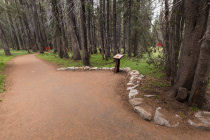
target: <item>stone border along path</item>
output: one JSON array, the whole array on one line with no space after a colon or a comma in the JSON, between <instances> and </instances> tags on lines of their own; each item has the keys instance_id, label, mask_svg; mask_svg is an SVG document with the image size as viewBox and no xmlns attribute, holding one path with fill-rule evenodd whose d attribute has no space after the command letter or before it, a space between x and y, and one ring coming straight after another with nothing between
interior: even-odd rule
<instances>
[{"instance_id":1,"label":"stone border along path","mask_svg":"<svg viewBox=\"0 0 210 140\"><path fill-rule=\"evenodd\" d=\"M172 124L172 122L168 121L164 116L165 115L159 111L163 108L159 107L157 107L155 111L156 112L151 112L151 110L147 110L144 106L143 108L144 99L142 98L136 98L136 97L139 93L138 89L136 88L140 86L140 81L145 77L136 70L132 70L128 67L126 68L121 68L120 70L125 72L129 75L130 79L128 83L127 84L127 91L129 91L128 97L129 101L129 102L132 106L135 112L143 119L147 121L153 121L155 124L168 127L177 127L179 126L179 122L177 120L181 119L181 117L179 115L175 114L174 117L176 121ZM210 130L210 112L202 111L198 111L200 112L195 113L196 122L193 122L195 121L189 119L188 122L188 124L194 127L203 129ZM102 68L85 66L86 67L67 67L59 68L56 70L61 71L85 71L104 70L113 71L114 69L114 67L111 68L105 67ZM149 98L155 96L153 95L145 95L143 96Z\"/></svg>"}]
</instances>

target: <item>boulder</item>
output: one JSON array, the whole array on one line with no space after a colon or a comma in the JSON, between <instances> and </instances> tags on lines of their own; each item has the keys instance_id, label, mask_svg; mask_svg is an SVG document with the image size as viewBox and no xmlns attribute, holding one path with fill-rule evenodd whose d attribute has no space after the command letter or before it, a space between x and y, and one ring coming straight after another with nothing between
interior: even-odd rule
<instances>
[{"instance_id":1,"label":"boulder","mask_svg":"<svg viewBox=\"0 0 210 140\"><path fill-rule=\"evenodd\" d=\"M161 113L158 111L162 108L160 107L159 106L156 110L154 118L155 125L156 124L164 126L171 127L170 123L169 122L169 121L164 118L163 117L162 113Z\"/></svg>"},{"instance_id":2,"label":"boulder","mask_svg":"<svg viewBox=\"0 0 210 140\"><path fill-rule=\"evenodd\" d=\"M151 113L147 111L143 108L139 106L135 106L134 109L134 111L138 113L142 119L149 121L153 120L152 119L152 114Z\"/></svg>"},{"instance_id":3,"label":"boulder","mask_svg":"<svg viewBox=\"0 0 210 140\"><path fill-rule=\"evenodd\" d=\"M131 91L130 89L129 95L129 99L136 97L138 94L138 90L134 89L132 89Z\"/></svg>"},{"instance_id":4,"label":"boulder","mask_svg":"<svg viewBox=\"0 0 210 140\"><path fill-rule=\"evenodd\" d=\"M130 99L129 102L133 107L138 106L143 103L143 98L132 98L134 99Z\"/></svg>"}]
</instances>

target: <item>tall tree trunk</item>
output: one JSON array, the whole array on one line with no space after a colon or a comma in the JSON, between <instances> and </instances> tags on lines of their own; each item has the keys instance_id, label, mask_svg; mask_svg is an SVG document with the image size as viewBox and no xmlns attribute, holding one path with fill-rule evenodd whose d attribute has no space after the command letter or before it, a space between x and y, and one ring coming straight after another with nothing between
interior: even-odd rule
<instances>
[{"instance_id":1,"label":"tall tree trunk","mask_svg":"<svg viewBox=\"0 0 210 140\"><path fill-rule=\"evenodd\" d=\"M170 21L170 31L169 42L170 40L169 49L170 53L171 51L170 59L171 63L170 68L171 72L170 75L171 85L174 85L176 76L177 68L178 64L178 60L182 38L184 22L184 18L182 14L184 9L184 4L182 1L177 7L177 4L178 0L174 0L173 3L172 13Z\"/></svg>"},{"instance_id":2,"label":"tall tree trunk","mask_svg":"<svg viewBox=\"0 0 210 140\"><path fill-rule=\"evenodd\" d=\"M96 54L97 52L97 43L96 30L96 24L95 19L94 10L92 12L93 17L92 22L92 34L93 48L93 53ZM91 7L92 5L92 9L95 9L94 8L94 0L91 0L92 4Z\"/></svg>"},{"instance_id":3,"label":"tall tree trunk","mask_svg":"<svg viewBox=\"0 0 210 140\"><path fill-rule=\"evenodd\" d=\"M92 28L91 24L92 22L92 18L93 16L91 10L92 12L91 5L91 0L88 0L87 5L87 27L88 31L87 29L88 33L87 36L88 34L88 42L89 46L88 44L89 48L90 49L88 49L90 54L94 53L93 52L93 48L92 37L91 32Z\"/></svg>"},{"instance_id":4,"label":"tall tree trunk","mask_svg":"<svg viewBox=\"0 0 210 140\"><path fill-rule=\"evenodd\" d=\"M11 36L13 40L14 43L12 43L16 45L14 46L16 50L19 50L20 49L20 45L18 39L14 25L11 14L9 12L7 13L10 26L10 30ZM8 6L8 3L9 5L8 0L5 0L5 1Z\"/></svg>"},{"instance_id":5,"label":"tall tree trunk","mask_svg":"<svg viewBox=\"0 0 210 140\"><path fill-rule=\"evenodd\" d=\"M129 4L128 8L129 12L129 17L128 21L129 19L128 24L128 57L131 57L131 44L132 46L131 41L131 15L132 13L131 12L132 0L129 0Z\"/></svg>"},{"instance_id":6,"label":"tall tree trunk","mask_svg":"<svg viewBox=\"0 0 210 140\"><path fill-rule=\"evenodd\" d=\"M8 42L6 36L5 31L4 31L2 26L0 22L0 40L1 40L5 55L10 56L11 55L10 50L8 44Z\"/></svg>"},{"instance_id":7,"label":"tall tree trunk","mask_svg":"<svg viewBox=\"0 0 210 140\"><path fill-rule=\"evenodd\" d=\"M113 0L113 35L114 33L113 37L114 49L113 54L116 55L117 53L118 46L117 45L117 20L116 5L116 0Z\"/></svg>"},{"instance_id":8,"label":"tall tree trunk","mask_svg":"<svg viewBox=\"0 0 210 140\"><path fill-rule=\"evenodd\" d=\"M53 14L55 18L56 25L56 29L54 37L55 37L57 46L58 53L60 58L69 58L69 57L66 44L64 28L63 22L63 18L61 6L59 3L60 3L60 0L59 1L57 0L51 0Z\"/></svg>"},{"instance_id":9,"label":"tall tree trunk","mask_svg":"<svg viewBox=\"0 0 210 140\"><path fill-rule=\"evenodd\" d=\"M103 4L104 6L103 0L100 0L100 9L99 7L100 12L99 16L101 17L99 17L100 19L99 23L100 21L100 27L101 41L101 51L103 59L104 59L105 51L105 41L104 36L105 38L104 29L104 19L103 6L104 8Z\"/></svg>"},{"instance_id":10,"label":"tall tree trunk","mask_svg":"<svg viewBox=\"0 0 210 140\"><path fill-rule=\"evenodd\" d=\"M82 35L81 33L82 43L82 50L83 52L82 57L83 63L85 66L89 66L90 64L89 58L88 47L88 41L87 34L86 19L86 11L85 7L86 3L85 0L80 0L81 4L81 13L80 11L81 15L80 14L81 18L81 29Z\"/></svg>"},{"instance_id":11,"label":"tall tree trunk","mask_svg":"<svg viewBox=\"0 0 210 140\"><path fill-rule=\"evenodd\" d=\"M78 31L74 30L78 28L73 28L77 26L77 23L76 18L74 14L74 6L75 8L74 1L72 0L67 0L67 4L69 8L68 7L68 11L72 11L68 14L69 18L69 21L71 36L72 45L73 57L74 60L81 60L81 57L79 49L79 41L76 34L78 33L76 32Z\"/></svg>"},{"instance_id":12,"label":"tall tree trunk","mask_svg":"<svg viewBox=\"0 0 210 140\"><path fill-rule=\"evenodd\" d=\"M106 22L107 20L106 26L107 24L106 33L106 55L105 56L107 61L109 59L110 55L110 42L111 44L110 40L111 41L110 37L111 39L110 34L110 0L107 0L107 16L106 14L107 19Z\"/></svg>"},{"instance_id":13,"label":"tall tree trunk","mask_svg":"<svg viewBox=\"0 0 210 140\"><path fill-rule=\"evenodd\" d=\"M207 10L207 1L204 2L191 0L187 0L184 4L185 8L185 13L184 11L185 17L185 31L183 44L181 49L181 53L178 72L175 85L173 86L169 92L172 97L176 96L177 91L179 87L183 87L189 90L191 90L195 73L195 70L197 65L200 48L201 44L200 41L202 38L205 32L207 19L208 15Z\"/></svg>"},{"instance_id":14,"label":"tall tree trunk","mask_svg":"<svg viewBox=\"0 0 210 140\"><path fill-rule=\"evenodd\" d=\"M196 70L194 78L191 92L189 100L189 103L195 106L202 107L205 102L205 97L206 91L208 84L208 78L210 70L210 9L208 15L207 29L205 34L202 40L202 44L201 46L200 53Z\"/></svg>"},{"instance_id":15,"label":"tall tree trunk","mask_svg":"<svg viewBox=\"0 0 210 140\"><path fill-rule=\"evenodd\" d=\"M39 49L40 53L44 53L44 49L45 45L46 45L42 36L42 32L41 34L42 31L40 27L39 17L38 15L36 3L36 0L32 0L31 2L32 6L33 18L35 29L36 43L38 46L37 46Z\"/></svg>"},{"instance_id":16,"label":"tall tree trunk","mask_svg":"<svg viewBox=\"0 0 210 140\"><path fill-rule=\"evenodd\" d=\"M171 56L169 49L169 0L165 0L165 16L164 14L165 19L163 20L165 20L164 31L164 47L165 63L165 68L167 76L170 76L171 72L170 65L171 60L170 62L170 54Z\"/></svg>"},{"instance_id":17,"label":"tall tree trunk","mask_svg":"<svg viewBox=\"0 0 210 140\"><path fill-rule=\"evenodd\" d=\"M32 41L33 43L31 36L32 36L31 31L29 25L29 24L26 13L24 12L22 12L22 16L21 20L22 20L24 24L26 29L27 41L27 46L26 47L28 52L30 53L30 49L32 46ZM19 0L20 6L21 4L24 8L25 11L27 9L25 8L27 3L24 3L23 0Z\"/></svg>"}]
</instances>

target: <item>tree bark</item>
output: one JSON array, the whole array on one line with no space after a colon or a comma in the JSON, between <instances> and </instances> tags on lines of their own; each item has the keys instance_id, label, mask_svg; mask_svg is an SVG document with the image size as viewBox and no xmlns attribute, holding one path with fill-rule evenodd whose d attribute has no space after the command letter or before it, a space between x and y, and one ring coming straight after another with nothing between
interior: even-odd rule
<instances>
[{"instance_id":1,"label":"tree bark","mask_svg":"<svg viewBox=\"0 0 210 140\"><path fill-rule=\"evenodd\" d=\"M2 41L2 45L4 50L5 55L10 56L11 54L8 44L8 42L6 36L5 31L4 31L2 26L0 22L0 40Z\"/></svg>"},{"instance_id":2,"label":"tree bark","mask_svg":"<svg viewBox=\"0 0 210 140\"><path fill-rule=\"evenodd\" d=\"M110 37L111 39L110 34L110 0L107 0L107 16L106 14L107 19L106 22L107 20L106 26L107 24L106 33L106 54L105 55L107 61L110 57L110 42L111 44L110 40L111 41Z\"/></svg>"},{"instance_id":3,"label":"tree bark","mask_svg":"<svg viewBox=\"0 0 210 140\"><path fill-rule=\"evenodd\" d=\"M189 90L191 90L197 64L201 44L200 41L202 38L205 32L207 19L208 15L207 10L206 3L200 1L188 0L184 2L185 9L185 13L184 11L185 17L185 26L186 24L183 44L181 49L181 53L178 72L175 85L173 86L169 92L172 97L176 96L178 87L183 87Z\"/></svg>"},{"instance_id":4,"label":"tree bark","mask_svg":"<svg viewBox=\"0 0 210 140\"><path fill-rule=\"evenodd\" d=\"M85 7L86 3L85 0L80 0L81 4L81 13L80 11L81 15L80 14L81 18L80 16L81 20L81 30L82 34L81 32L82 46L82 50L83 52L82 57L83 63L85 66L89 66L90 64L89 58L88 47L88 41L87 34L86 19L86 11Z\"/></svg>"},{"instance_id":5,"label":"tree bark","mask_svg":"<svg viewBox=\"0 0 210 140\"><path fill-rule=\"evenodd\" d=\"M202 40L202 44L201 46L200 53L198 61L198 66L197 64L196 72L194 78L191 92L190 96L189 101L190 104L201 108L205 102L205 98L206 90L208 86L208 78L210 70L210 10L209 10L207 26L207 29L205 34Z\"/></svg>"},{"instance_id":6,"label":"tree bark","mask_svg":"<svg viewBox=\"0 0 210 140\"><path fill-rule=\"evenodd\" d=\"M57 3L61 2L57 0L51 0L53 14L55 18L56 26L56 30L54 36L56 40L57 48L58 53L60 58L69 58L68 52L67 50L67 46L66 46L67 44L65 43L66 39L65 40L64 26L62 22L63 22L63 18L61 6Z\"/></svg>"},{"instance_id":7,"label":"tree bark","mask_svg":"<svg viewBox=\"0 0 210 140\"><path fill-rule=\"evenodd\" d=\"M164 47L165 63L165 68L167 76L170 76L171 72L170 65L171 65L170 56L171 56L169 48L169 0L165 0L165 23L164 27L165 25L164 30Z\"/></svg>"},{"instance_id":8,"label":"tree bark","mask_svg":"<svg viewBox=\"0 0 210 140\"><path fill-rule=\"evenodd\" d=\"M74 30L78 28L73 28L77 26L76 18L74 14L74 1L72 0L67 0L67 5L69 5L68 11L72 11L68 14L69 18L69 21L71 36L72 45L73 57L74 60L81 60L81 57L79 49L79 41L76 34L78 33L76 32L78 31Z\"/></svg>"},{"instance_id":9,"label":"tree bark","mask_svg":"<svg viewBox=\"0 0 210 140\"><path fill-rule=\"evenodd\" d=\"M128 26L128 57L131 57L131 50L132 52L131 48L131 44L132 46L131 41L131 19L132 13L131 12L132 0L129 0L129 7L128 5L129 13L129 17L128 21L129 19L128 23L129 21Z\"/></svg>"},{"instance_id":10,"label":"tree bark","mask_svg":"<svg viewBox=\"0 0 210 140\"><path fill-rule=\"evenodd\" d=\"M170 75L171 85L174 85L177 72L178 60L182 38L184 22L184 16L182 15L184 8L184 4L182 1L177 7L177 4L178 0L174 0L173 3L172 13L170 21L170 26L169 47L169 51L171 52L170 59L171 63L170 64Z\"/></svg>"},{"instance_id":11,"label":"tree bark","mask_svg":"<svg viewBox=\"0 0 210 140\"><path fill-rule=\"evenodd\" d=\"M99 7L100 12L99 16L101 17L99 17L100 19L99 23L100 21L100 29L101 43L101 49L102 57L104 60L105 50L105 41L104 36L105 38L104 29L104 18L103 7L105 6L102 6L106 3L103 3L103 0L100 0L100 9Z\"/></svg>"},{"instance_id":12,"label":"tree bark","mask_svg":"<svg viewBox=\"0 0 210 140\"><path fill-rule=\"evenodd\" d=\"M113 38L114 48L113 55L116 55L117 53L117 47L118 49L117 42L117 20L116 5L116 0L113 0L113 35L114 33Z\"/></svg>"}]
</instances>

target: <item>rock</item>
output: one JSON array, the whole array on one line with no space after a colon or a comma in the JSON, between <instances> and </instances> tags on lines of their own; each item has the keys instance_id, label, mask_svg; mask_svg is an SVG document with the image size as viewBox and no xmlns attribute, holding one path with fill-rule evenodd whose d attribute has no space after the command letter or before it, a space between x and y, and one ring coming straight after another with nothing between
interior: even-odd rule
<instances>
[{"instance_id":1,"label":"rock","mask_svg":"<svg viewBox=\"0 0 210 140\"><path fill-rule=\"evenodd\" d=\"M109 68L105 67L103 67L102 70L109 70Z\"/></svg>"},{"instance_id":2,"label":"rock","mask_svg":"<svg viewBox=\"0 0 210 140\"><path fill-rule=\"evenodd\" d=\"M205 129L206 130L210 130L210 125L202 123L196 123L189 119L188 122L191 126L198 128Z\"/></svg>"},{"instance_id":3,"label":"rock","mask_svg":"<svg viewBox=\"0 0 210 140\"><path fill-rule=\"evenodd\" d=\"M176 113L175 117L181 119L181 117L177 114Z\"/></svg>"},{"instance_id":4,"label":"rock","mask_svg":"<svg viewBox=\"0 0 210 140\"><path fill-rule=\"evenodd\" d=\"M134 99L130 99L129 102L133 107L138 106L143 103L143 98L132 98Z\"/></svg>"},{"instance_id":5,"label":"rock","mask_svg":"<svg viewBox=\"0 0 210 140\"><path fill-rule=\"evenodd\" d=\"M59 68L56 70L60 71L64 71L68 69L66 68L62 67L64 68Z\"/></svg>"},{"instance_id":6,"label":"rock","mask_svg":"<svg viewBox=\"0 0 210 140\"><path fill-rule=\"evenodd\" d=\"M195 117L203 124L207 126L210 126L210 113L208 112L201 111L203 112L199 111L195 114Z\"/></svg>"},{"instance_id":7,"label":"rock","mask_svg":"<svg viewBox=\"0 0 210 140\"><path fill-rule=\"evenodd\" d=\"M131 70L128 66L127 68L124 68L120 69L126 72L132 71Z\"/></svg>"},{"instance_id":8,"label":"rock","mask_svg":"<svg viewBox=\"0 0 210 140\"><path fill-rule=\"evenodd\" d=\"M148 98L156 96L154 95L143 95Z\"/></svg>"},{"instance_id":9,"label":"rock","mask_svg":"<svg viewBox=\"0 0 210 140\"><path fill-rule=\"evenodd\" d=\"M137 75L131 75L130 80L130 82L133 82L136 78L137 80Z\"/></svg>"},{"instance_id":10,"label":"rock","mask_svg":"<svg viewBox=\"0 0 210 140\"><path fill-rule=\"evenodd\" d=\"M136 79L141 80L144 78L144 75L139 75L141 76L137 76L139 77Z\"/></svg>"},{"instance_id":11,"label":"rock","mask_svg":"<svg viewBox=\"0 0 210 140\"><path fill-rule=\"evenodd\" d=\"M151 113L150 113L143 108L139 106L135 106L134 109L134 111L138 113L142 119L149 121L153 120L152 119L152 117Z\"/></svg>"},{"instance_id":12,"label":"rock","mask_svg":"<svg viewBox=\"0 0 210 140\"><path fill-rule=\"evenodd\" d=\"M156 124L164 126L171 127L170 123L169 122L169 121L162 117L164 116L158 111L162 108L160 107L159 106L156 110L154 118L155 125Z\"/></svg>"},{"instance_id":13,"label":"rock","mask_svg":"<svg viewBox=\"0 0 210 140\"><path fill-rule=\"evenodd\" d=\"M131 91L130 89L129 95L129 99L134 98L137 94L138 96L138 91L136 89L132 89Z\"/></svg>"},{"instance_id":14,"label":"rock","mask_svg":"<svg viewBox=\"0 0 210 140\"><path fill-rule=\"evenodd\" d=\"M178 90L178 95L177 93L176 100L177 100L181 102L183 102L187 99L188 93L187 89L185 88L180 87Z\"/></svg>"},{"instance_id":15,"label":"rock","mask_svg":"<svg viewBox=\"0 0 210 140\"><path fill-rule=\"evenodd\" d=\"M126 84L128 85L127 86L135 85L131 82L130 82Z\"/></svg>"},{"instance_id":16,"label":"rock","mask_svg":"<svg viewBox=\"0 0 210 140\"><path fill-rule=\"evenodd\" d=\"M84 69L85 70L90 70L90 67L89 66L85 66Z\"/></svg>"},{"instance_id":17,"label":"rock","mask_svg":"<svg viewBox=\"0 0 210 140\"><path fill-rule=\"evenodd\" d=\"M75 67L67 67L67 70L75 70Z\"/></svg>"},{"instance_id":18,"label":"rock","mask_svg":"<svg viewBox=\"0 0 210 140\"><path fill-rule=\"evenodd\" d=\"M98 70L98 68L96 67L93 67L89 69L93 70Z\"/></svg>"},{"instance_id":19,"label":"rock","mask_svg":"<svg viewBox=\"0 0 210 140\"><path fill-rule=\"evenodd\" d=\"M74 67L74 70L80 70L80 67Z\"/></svg>"},{"instance_id":20,"label":"rock","mask_svg":"<svg viewBox=\"0 0 210 140\"><path fill-rule=\"evenodd\" d=\"M129 72L129 75L139 75L139 72L137 70L133 70Z\"/></svg>"},{"instance_id":21,"label":"rock","mask_svg":"<svg viewBox=\"0 0 210 140\"><path fill-rule=\"evenodd\" d=\"M131 90L136 88L140 85L138 84L132 87L128 87L127 90Z\"/></svg>"}]
</instances>

